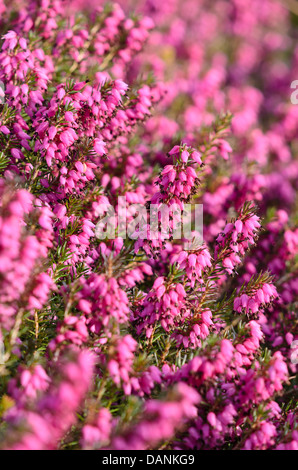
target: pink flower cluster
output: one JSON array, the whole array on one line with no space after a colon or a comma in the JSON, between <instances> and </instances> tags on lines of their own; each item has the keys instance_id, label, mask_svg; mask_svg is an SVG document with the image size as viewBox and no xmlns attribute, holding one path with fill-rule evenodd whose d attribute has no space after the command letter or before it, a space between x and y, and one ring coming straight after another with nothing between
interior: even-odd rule
<instances>
[{"instance_id":1,"label":"pink flower cluster","mask_svg":"<svg viewBox=\"0 0 298 470\"><path fill-rule=\"evenodd\" d=\"M56 448L59 441L67 430L75 421L75 413L90 385L94 363L94 359L89 351L81 351L71 358L64 358L60 365L62 376L59 383L51 386L46 396L39 398L36 404L36 408L32 410L25 405L21 410L11 408L8 413L7 420L11 428L7 436L6 448L13 450L51 450ZM18 442L13 442L13 430L24 424L30 428L25 432Z\"/></svg>"},{"instance_id":2,"label":"pink flower cluster","mask_svg":"<svg viewBox=\"0 0 298 470\"><path fill-rule=\"evenodd\" d=\"M216 239L217 245L215 251L216 256L222 260L222 263L228 273L232 274L235 268L241 261L240 257L244 255L250 245L254 245L257 232L260 226L259 219L257 215L250 213L246 213L246 208L244 207L239 215L241 216L233 223L226 224L224 230Z\"/></svg>"},{"instance_id":3,"label":"pink flower cluster","mask_svg":"<svg viewBox=\"0 0 298 470\"><path fill-rule=\"evenodd\" d=\"M253 293L249 295L245 294L239 296L235 298L234 303L234 310L238 312L244 312L248 314L253 314L257 313L262 305L270 304L277 296L277 292L275 286L271 284L265 283Z\"/></svg>"},{"instance_id":4,"label":"pink flower cluster","mask_svg":"<svg viewBox=\"0 0 298 470\"><path fill-rule=\"evenodd\" d=\"M1 179L0 184L1 203L0 212L0 276L1 280L0 291L0 312L1 324L8 329L12 327L18 311L26 309L32 312L36 309L40 309L46 304L50 291L53 287L53 281L43 268L42 261L47 255L49 250L52 246L53 232L51 219L52 215L51 211L47 206L39 207L41 202L35 201L30 193L23 189L14 192L12 187ZM32 225L36 227L32 232Z\"/></svg>"},{"instance_id":5,"label":"pink flower cluster","mask_svg":"<svg viewBox=\"0 0 298 470\"><path fill-rule=\"evenodd\" d=\"M185 270L187 276L190 282L191 287L195 287L194 286L196 282L202 283L202 273L212 266L211 261L211 256L209 251L207 247L202 247L197 250L193 252L182 251L178 257L177 262L181 269Z\"/></svg>"},{"instance_id":6,"label":"pink flower cluster","mask_svg":"<svg viewBox=\"0 0 298 470\"><path fill-rule=\"evenodd\" d=\"M141 422L130 429L125 434L115 436L111 443L111 449L116 450L143 450L155 446L159 443L169 439L173 436L176 430L184 427L187 420L195 417L197 412L195 405L199 402L200 397L195 390L183 383L178 383L176 387L166 401L148 400L146 404Z\"/></svg>"},{"instance_id":7,"label":"pink flower cluster","mask_svg":"<svg viewBox=\"0 0 298 470\"><path fill-rule=\"evenodd\" d=\"M0 449L83 450L298 450L297 390L297 361L298 241L297 216L298 167L297 163L298 109L290 100L292 82L298 77L298 51L294 16L277 0L242 0L167 0L118 0L118 4L99 0L0 0ZM190 216L190 235L183 217L202 204L202 234ZM155 215L155 224L149 224L150 215ZM148 216L142 226L139 217Z\"/></svg>"}]
</instances>

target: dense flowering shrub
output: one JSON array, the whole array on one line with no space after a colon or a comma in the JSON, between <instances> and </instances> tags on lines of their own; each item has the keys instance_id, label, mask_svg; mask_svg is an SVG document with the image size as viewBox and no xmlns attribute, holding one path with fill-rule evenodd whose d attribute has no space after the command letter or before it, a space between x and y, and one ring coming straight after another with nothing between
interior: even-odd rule
<instances>
[{"instance_id":1,"label":"dense flowering shrub","mask_svg":"<svg viewBox=\"0 0 298 470\"><path fill-rule=\"evenodd\" d=\"M0 449L79 449L138 450L143 449L298 450L297 382L298 344L298 275L297 180L298 107L290 102L290 83L298 77L298 52L294 30L298 19L275 0L241 0L149 0L109 2L81 0L0 0L1 55L0 67ZM175 237L187 204L203 204L203 241L199 243ZM136 224L132 203L145 210L145 225ZM97 227L111 214L113 236ZM132 227L132 238L123 233L123 200L127 206L124 223ZM167 229L162 231L161 207L168 209ZM158 221L153 231L148 219L154 205Z\"/></svg>"}]
</instances>

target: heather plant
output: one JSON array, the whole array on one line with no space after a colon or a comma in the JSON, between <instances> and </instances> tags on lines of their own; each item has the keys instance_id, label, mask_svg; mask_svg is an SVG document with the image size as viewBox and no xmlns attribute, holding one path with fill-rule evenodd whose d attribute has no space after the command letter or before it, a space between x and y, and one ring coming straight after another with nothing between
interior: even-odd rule
<instances>
[{"instance_id":1,"label":"heather plant","mask_svg":"<svg viewBox=\"0 0 298 470\"><path fill-rule=\"evenodd\" d=\"M298 78L297 17L275 0L264 0L260 9L259 0L190 0L101 2L48 0L0 1L1 52L0 65L0 448L18 450L91 449L120 450L174 449L185 450L298 450L297 347L298 264L297 181L298 108L291 101L291 82ZM203 235L187 237L180 217L190 205L203 207ZM135 205L146 217L142 226L136 222ZM160 209L167 208L168 221L165 229ZM156 215L154 229L149 222L153 206ZM113 234L105 229L107 219L113 224ZM123 219L133 236L126 237Z\"/></svg>"}]
</instances>

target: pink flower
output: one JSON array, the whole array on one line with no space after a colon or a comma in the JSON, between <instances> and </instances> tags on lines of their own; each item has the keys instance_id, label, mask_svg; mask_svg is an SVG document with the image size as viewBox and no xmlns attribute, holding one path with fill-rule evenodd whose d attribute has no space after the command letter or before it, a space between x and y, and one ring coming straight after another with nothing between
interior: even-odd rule
<instances>
[{"instance_id":1,"label":"pink flower","mask_svg":"<svg viewBox=\"0 0 298 470\"><path fill-rule=\"evenodd\" d=\"M102 156L103 155L106 153L106 148L105 150L106 143L99 139L95 139L93 145L93 149L94 147L95 152Z\"/></svg>"}]
</instances>

